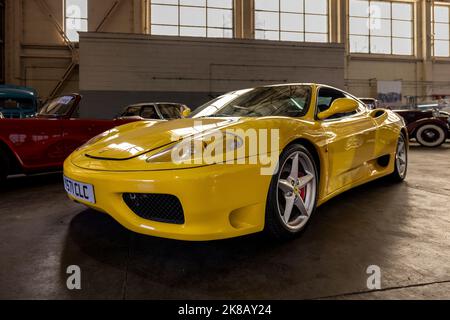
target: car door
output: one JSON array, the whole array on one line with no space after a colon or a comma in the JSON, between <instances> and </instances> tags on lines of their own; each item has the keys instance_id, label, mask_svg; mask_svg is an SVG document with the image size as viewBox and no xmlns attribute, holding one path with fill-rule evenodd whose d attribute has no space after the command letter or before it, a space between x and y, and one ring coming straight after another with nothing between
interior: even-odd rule
<instances>
[{"instance_id":1,"label":"car door","mask_svg":"<svg viewBox=\"0 0 450 320\"><path fill-rule=\"evenodd\" d=\"M339 114L327 119L321 121L322 128L327 136L327 144L329 167L329 180L327 184L327 195L331 194L341 189L366 177L370 167L370 162L373 158L374 154L376 131L376 125L370 116L367 108L360 102L360 107L357 111L347 114ZM333 88L323 87L319 89L317 100L317 112L326 111L337 98L352 98L341 91Z\"/></svg>"}]
</instances>

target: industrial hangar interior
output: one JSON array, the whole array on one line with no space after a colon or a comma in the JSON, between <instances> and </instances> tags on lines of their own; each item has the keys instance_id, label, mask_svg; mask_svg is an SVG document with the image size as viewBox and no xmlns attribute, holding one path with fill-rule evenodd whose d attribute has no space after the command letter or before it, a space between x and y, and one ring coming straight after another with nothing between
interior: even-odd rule
<instances>
[{"instance_id":1,"label":"industrial hangar interior","mask_svg":"<svg viewBox=\"0 0 450 320\"><path fill-rule=\"evenodd\" d=\"M0 53L0 299L254 299L450 299L450 143L450 1L410 0L0 0Z\"/></svg>"}]
</instances>

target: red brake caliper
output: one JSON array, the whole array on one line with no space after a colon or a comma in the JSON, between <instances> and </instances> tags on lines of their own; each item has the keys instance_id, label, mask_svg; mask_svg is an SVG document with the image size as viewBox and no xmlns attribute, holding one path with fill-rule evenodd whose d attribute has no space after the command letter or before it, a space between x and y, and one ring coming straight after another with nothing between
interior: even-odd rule
<instances>
[{"instance_id":1,"label":"red brake caliper","mask_svg":"<svg viewBox=\"0 0 450 320\"><path fill-rule=\"evenodd\" d=\"M303 188L299 190L300 197L304 200L305 200L306 196L307 186L304 186ZM301 178L300 176L299 178Z\"/></svg>"}]
</instances>

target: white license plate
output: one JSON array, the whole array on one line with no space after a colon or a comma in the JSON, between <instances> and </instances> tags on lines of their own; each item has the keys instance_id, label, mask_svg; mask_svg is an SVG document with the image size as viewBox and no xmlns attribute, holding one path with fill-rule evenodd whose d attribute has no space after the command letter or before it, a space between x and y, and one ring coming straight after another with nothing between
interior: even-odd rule
<instances>
[{"instance_id":1,"label":"white license plate","mask_svg":"<svg viewBox=\"0 0 450 320\"><path fill-rule=\"evenodd\" d=\"M83 183L64 177L64 186L67 193L71 195L77 199L88 202L94 204L96 203L95 197L94 188L92 185Z\"/></svg>"}]
</instances>

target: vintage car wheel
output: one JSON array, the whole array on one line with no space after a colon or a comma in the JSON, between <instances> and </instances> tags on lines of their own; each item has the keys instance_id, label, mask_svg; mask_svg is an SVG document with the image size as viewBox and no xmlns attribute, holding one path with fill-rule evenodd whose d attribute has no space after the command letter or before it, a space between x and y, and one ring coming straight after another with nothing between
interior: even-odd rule
<instances>
[{"instance_id":1,"label":"vintage car wheel","mask_svg":"<svg viewBox=\"0 0 450 320\"><path fill-rule=\"evenodd\" d=\"M266 213L266 231L271 235L279 239L289 239L301 233L307 225L316 208L318 196L318 175L317 164L309 151L303 145L292 145L286 149L280 157L279 168L278 172L273 177L269 190Z\"/></svg>"},{"instance_id":2,"label":"vintage car wheel","mask_svg":"<svg viewBox=\"0 0 450 320\"><path fill-rule=\"evenodd\" d=\"M446 132L440 126L433 124L425 124L418 129L416 133L416 138L419 143L423 146L428 147L436 147L440 146L445 142L446 138Z\"/></svg>"},{"instance_id":3,"label":"vintage car wheel","mask_svg":"<svg viewBox=\"0 0 450 320\"><path fill-rule=\"evenodd\" d=\"M403 182L406 177L408 169L408 149L407 142L405 136L401 133L397 144L397 148L395 158L395 171L391 174L390 178L395 182Z\"/></svg>"}]
</instances>

